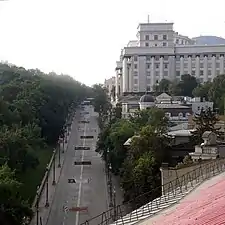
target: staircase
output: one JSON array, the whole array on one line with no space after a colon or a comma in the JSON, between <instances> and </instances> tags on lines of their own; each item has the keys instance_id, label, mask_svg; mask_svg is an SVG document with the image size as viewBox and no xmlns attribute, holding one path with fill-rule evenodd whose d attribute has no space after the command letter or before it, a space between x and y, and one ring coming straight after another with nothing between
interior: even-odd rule
<instances>
[{"instance_id":1,"label":"staircase","mask_svg":"<svg viewBox=\"0 0 225 225\"><path fill-rule=\"evenodd\" d=\"M168 192L148 203L120 218L112 223L112 225L131 225L136 224L152 216L169 207L174 204L178 203L181 199L187 195L204 181L216 175L225 171L225 160L218 160L218 162L212 162L189 173L179 178L177 178L175 182L170 184L170 183L166 184ZM176 186L176 188L172 187Z\"/></svg>"},{"instance_id":2,"label":"staircase","mask_svg":"<svg viewBox=\"0 0 225 225\"><path fill-rule=\"evenodd\" d=\"M225 172L225 159L224 158L220 159L217 159L205 164L200 166L194 170L185 174L182 176L178 177L174 180L155 189L151 193L158 193L162 192L161 196L146 204L132 211L128 210L130 203L119 205L104 212L99 215L92 218L88 220L81 224L82 225L130 225L137 224L141 222L146 219L151 217L163 210L177 203L184 197L206 180L223 172ZM130 202L131 204L135 202L135 200L139 200L144 198L144 200L148 199L149 193L147 193Z\"/></svg>"}]
</instances>

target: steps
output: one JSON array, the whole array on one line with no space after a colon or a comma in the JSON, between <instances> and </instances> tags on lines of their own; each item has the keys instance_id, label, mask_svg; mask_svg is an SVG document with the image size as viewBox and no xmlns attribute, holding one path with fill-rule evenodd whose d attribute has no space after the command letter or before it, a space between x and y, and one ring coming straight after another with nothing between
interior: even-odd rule
<instances>
[{"instance_id":1,"label":"steps","mask_svg":"<svg viewBox=\"0 0 225 225\"><path fill-rule=\"evenodd\" d=\"M143 220L148 218L165 209L178 202L184 197L188 194L204 180L204 178L201 179L195 180L194 180L186 185L181 187L176 188L176 189L165 194L160 197L153 200L153 201L146 204L128 214L113 222L112 225L124 225L124 224L128 225L132 225L138 223Z\"/></svg>"}]
</instances>

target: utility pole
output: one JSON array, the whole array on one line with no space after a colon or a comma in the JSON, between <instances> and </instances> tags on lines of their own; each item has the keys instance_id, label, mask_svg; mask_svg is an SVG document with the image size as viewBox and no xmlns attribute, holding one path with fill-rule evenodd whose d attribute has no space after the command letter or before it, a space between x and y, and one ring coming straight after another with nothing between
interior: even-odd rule
<instances>
[{"instance_id":1,"label":"utility pole","mask_svg":"<svg viewBox=\"0 0 225 225\"><path fill-rule=\"evenodd\" d=\"M112 200L113 196L112 181L112 177L111 170L112 168L110 163L109 166L109 194L110 200L109 207L113 207L113 198Z\"/></svg>"},{"instance_id":2,"label":"utility pole","mask_svg":"<svg viewBox=\"0 0 225 225\"><path fill-rule=\"evenodd\" d=\"M116 203L116 190L114 185L113 190L113 202L114 216L114 221L116 221L117 217Z\"/></svg>"}]
</instances>

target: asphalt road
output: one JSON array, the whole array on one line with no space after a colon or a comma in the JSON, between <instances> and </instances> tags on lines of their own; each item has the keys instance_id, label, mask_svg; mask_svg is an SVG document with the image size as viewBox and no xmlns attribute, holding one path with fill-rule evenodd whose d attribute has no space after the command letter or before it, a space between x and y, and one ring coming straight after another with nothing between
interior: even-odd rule
<instances>
[{"instance_id":1,"label":"asphalt road","mask_svg":"<svg viewBox=\"0 0 225 225\"><path fill-rule=\"evenodd\" d=\"M99 154L95 152L95 148L98 134L97 115L91 106L85 106L85 111L90 114L81 115L82 111L78 110L74 121L73 122L70 139L68 143L68 150L63 154L66 154L61 176L58 184L48 220L47 225L78 225L108 209L108 199L106 179L104 169L104 163L101 159ZM90 147L90 150L75 150L74 146L81 146ZM82 161L88 161L92 165L75 165L75 161L78 163ZM81 139L80 135L87 136L94 136L94 139ZM76 183L68 183L68 179L74 179ZM88 123L78 123L82 120L86 120L91 121ZM74 211L70 211L73 207Z\"/></svg>"}]
</instances>

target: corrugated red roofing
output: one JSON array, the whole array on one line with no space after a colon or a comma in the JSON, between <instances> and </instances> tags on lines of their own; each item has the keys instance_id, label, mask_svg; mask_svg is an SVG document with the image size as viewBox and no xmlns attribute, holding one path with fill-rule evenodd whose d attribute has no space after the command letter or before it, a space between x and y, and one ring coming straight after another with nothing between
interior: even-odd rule
<instances>
[{"instance_id":1,"label":"corrugated red roofing","mask_svg":"<svg viewBox=\"0 0 225 225\"><path fill-rule=\"evenodd\" d=\"M188 196L180 202L178 206L175 209L168 212L148 222L147 220L145 224L152 225L211 225L225 225L225 179L221 179L215 184L199 190L197 194Z\"/></svg>"}]
</instances>

